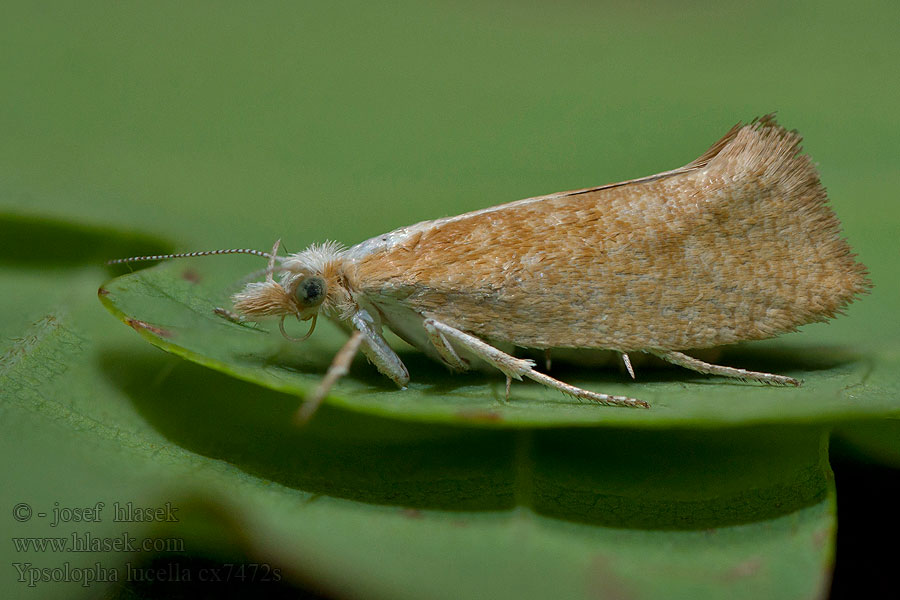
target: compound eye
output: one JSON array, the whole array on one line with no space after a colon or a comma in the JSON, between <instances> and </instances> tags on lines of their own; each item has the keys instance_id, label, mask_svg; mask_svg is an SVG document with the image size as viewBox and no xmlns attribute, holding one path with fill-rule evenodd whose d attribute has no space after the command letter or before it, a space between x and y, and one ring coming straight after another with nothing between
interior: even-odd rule
<instances>
[{"instance_id":1,"label":"compound eye","mask_svg":"<svg viewBox=\"0 0 900 600\"><path fill-rule=\"evenodd\" d=\"M318 276L311 276L302 280L297 287L295 292L298 302L304 307L316 307L324 301L326 294L326 284L323 278Z\"/></svg>"}]
</instances>

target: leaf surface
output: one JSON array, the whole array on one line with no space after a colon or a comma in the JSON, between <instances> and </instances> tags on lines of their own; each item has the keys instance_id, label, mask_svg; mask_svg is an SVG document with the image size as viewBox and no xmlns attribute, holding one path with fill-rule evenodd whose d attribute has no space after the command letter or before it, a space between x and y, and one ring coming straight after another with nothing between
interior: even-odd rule
<instances>
[{"instance_id":1,"label":"leaf surface","mask_svg":"<svg viewBox=\"0 0 900 600\"><path fill-rule=\"evenodd\" d=\"M828 583L833 550L834 489L827 461L826 429L816 426L762 426L723 430L604 428L494 428L389 418L327 404L307 428L296 429L288 422L298 399L158 352L103 312L93 292L103 273L92 267L73 267L48 278L33 268L6 266L0 272L3 283L29 302L27 311L2 311L2 329L19 333L6 339L0 364L0 453L5 480L3 506L27 503L36 511L106 504L101 522L65 522L53 527L47 517L9 524L12 537L44 536L181 540L187 557L211 557L213 566L243 561L266 564L290 583L313 586L332 594L381 598L546 596L567 597L789 597L817 595ZM93 597L108 586L120 591L130 568L148 568L169 555L138 552L24 552L5 547L4 563L46 568L102 569L118 574L118 583L37 582L33 588L12 569L8 571L10 597ZM114 522L113 506L130 502L138 506L177 508L177 523ZM153 328L135 326L145 335L164 329L178 336L207 309L201 293L184 299L182 320L157 320ZM140 296L153 308L174 294L152 288ZM208 329L231 340L236 326L212 318ZM204 286L205 273L176 279L188 291ZM168 277L184 271L148 271Z\"/></svg>"}]
</instances>

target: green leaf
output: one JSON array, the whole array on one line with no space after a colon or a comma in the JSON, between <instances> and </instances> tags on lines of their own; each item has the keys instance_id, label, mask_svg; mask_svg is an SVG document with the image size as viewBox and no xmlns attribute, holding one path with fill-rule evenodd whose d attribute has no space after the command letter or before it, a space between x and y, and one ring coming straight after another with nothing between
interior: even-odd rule
<instances>
[{"instance_id":1,"label":"green leaf","mask_svg":"<svg viewBox=\"0 0 900 600\"><path fill-rule=\"evenodd\" d=\"M721 363L784 374L805 380L799 389L774 387L704 376L689 371L636 364L638 379L633 383L617 369L607 366L577 368L558 364L554 375L567 382L601 392L634 396L652 403L649 410L604 407L564 396L533 383L514 383L509 401L505 399L504 379L500 373L452 375L398 340L396 345L411 374L409 389L401 391L360 358L327 400L334 405L369 414L422 421L502 427L580 425L626 426L641 428L683 426L712 427L768 423L816 423L900 413L894 370L899 365L894 354L874 351L864 354L835 346L814 345L814 341L780 345L778 341L741 346L725 351ZM274 326L231 323L213 313L216 307L229 306L228 292L242 275L226 258L207 258L200 261L170 263L115 279L101 287L100 300L116 315L153 344L198 363L276 390L304 396L318 383L345 336L338 328L322 325L309 340L297 343L285 340Z\"/></svg>"},{"instance_id":2,"label":"green leaf","mask_svg":"<svg viewBox=\"0 0 900 600\"><path fill-rule=\"evenodd\" d=\"M835 524L834 489L827 463L826 431L818 427L765 426L714 431L638 431L620 428L495 429L396 420L325 405L310 425L298 430L288 422L298 398L229 377L159 352L113 321L93 297L103 272L96 268L71 268L47 277L29 266L0 268L3 285L29 300L27 313L0 312L0 327L8 332L0 364L0 454L5 481L0 503L8 508L22 502L51 514L53 508L105 506L102 522L51 524L45 517L8 523L12 537L90 535L96 538L181 539L186 556L268 564L290 583L309 583L332 594L379 598L522 597L793 597L818 595L828 584ZM93 597L122 588L128 569L151 565L154 554L113 552L21 552L4 544L3 564L28 564L38 569L102 567L120 578L114 583L37 582L32 589L10 566L7 576L10 597ZM130 502L143 507L177 507L178 523L114 522L113 506ZM183 279L186 290L204 287L207 274L200 270ZM244 332L230 323L211 320L211 331ZM166 295L141 296L151 306ZM165 322L174 331L181 331L179 322Z\"/></svg>"},{"instance_id":3,"label":"green leaf","mask_svg":"<svg viewBox=\"0 0 900 600\"><path fill-rule=\"evenodd\" d=\"M192 555L215 556L228 563L235 552L279 569L289 581L309 581L332 594L379 598L460 597L486 598L628 596L637 597L789 597L817 595L828 583L834 530L834 492L827 463L824 431L804 428L754 428L725 432L641 432L611 429L508 431L403 423L326 408L306 430L296 430L284 419L293 409L293 399L127 344L98 346L88 340L73 354L69 337L85 320L78 316L43 336L28 360L45 360L67 353L70 370L39 385L42 403L23 390L5 404L3 452L11 500L51 507L60 485L73 486L65 505L88 506L106 502L105 522L50 529L45 521L14 525L17 536L89 531L93 536L180 539ZM115 501L154 507L170 503L179 510L179 522L151 528L109 521ZM127 564L141 565L142 555L47 553L25 557L41 569L65 562L88 567L97 562L125 577ZM63 393L91 372L107 382L96 396ZM78 593L81 587L38 583L43 591ZM31 469L14 468L14 456L31 456ZM7 372L4 389L20 375Z\"/></svg>"}]
</instances>

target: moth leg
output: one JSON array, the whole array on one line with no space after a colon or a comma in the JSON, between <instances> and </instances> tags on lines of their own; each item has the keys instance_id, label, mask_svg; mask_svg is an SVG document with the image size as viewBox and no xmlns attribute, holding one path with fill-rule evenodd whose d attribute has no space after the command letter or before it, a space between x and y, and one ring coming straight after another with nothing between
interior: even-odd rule
<instances>
[{"instance_id":1,"label":"moth leg","mask_svg":"<svg viewBox=\"0 0 900 600\"><path fill-rule=\"evenodd\" d=\"M527 359L518 359L507 354L475 337L433 319L425 319L423 323L426 329L431 328L457 343L502 372L508 377L519 380L532 369L534 361Z\"/></svg>"},{"instance_id":2,"label":"moth leg","mask_svg":"<svg viewBox=\"0 0 900 600\"><path fill-rule=\"evenodd\" d=\"M796 379L786 376L752 371L707 363L679 352L673 351L655 351L649 351L656 356L671 363L705 374L717 375L744 380L751 380L769 384L798 386L802 383Z\"/></svg>"},{"instance_id":3,"label":"moth leg","mask_svg":"<svg viewBox=\"0 0 900 600\"><path fill-rule=\"evenodd\" d=\"M349 319L355 329L363 333L363 337L360 349L379 371L397 384L401 389L405 389L409 381L409 374L405 366L398 356L390 347L380 332L380 326L376 326L374 321L367 311L360 309Z\"/></svg>"},{"instance_id":4,"label":"moth leg","mask_svg":"<svg viewBox=\"0 0 900 600\"><path fill-rule=\"evenodd\" d=\"M274 244L267 264L266 273L266 282L274 282L274 277L275 263L278 250L281 243L279 238Z\"/></svg>"},{"instance_id":5,"label":"moth leg","mask_svg":"<svg viewBox=\"0 0 900 600\"><path fill-rule=\"evenodd\" d=\"M398 386L404 389L409 380L408 372L400 359L377 330L371 317L366 311L360 310L350 318L353 328L351 336L335 356L324 378L295 414L294 419L295 424L304 424L315 412L336 381L348 373L351 363L358 352L362 351L381 373L393 380Z\"/></svg>"},{"instance_id":6,"label":"moth leg","mask_svg":"<svg viewBox=\"0 0 900 600\"><path fill-rule=\"evenodd\" d=\"M213 312L218 316L223 318L231 322L238 324L245 324L245 319L239 314L230 310L220 307L216 307Z\"/></svg>"},{"instance_id":7,"label":"moth leg","mask_svg":"<svg viewBox=\"0 0 900 600\"><path fill-rule=\"evenodd\" d=\"M444 335L434 325L432 320L427 319L422 323L429 339L443 361L453 370L462 372L468 370L468 366L462 358L461 359Z\"/></svg>"},{"instance_id":8,"label":"moth leg","mask_svg":"<svg viewBox=\"0 0 900 600\"><path fill-rule=\"evenodd\" d=\"M621 356L625 366L629 374L634 381L635 378L635 373L631 362L628 354L623 352Z\"/></svg>"},{"instance_id":9,"label":"moth leg","mask_svg":"<svg viewBox=\"0 0 900 600\"><path fill-rule=\"evenodd\" d=\"M608 405L638 407L648 408L648 404L642 401L622 396L615 396L588 391L562 382L533 369L534 361L526 359L518 359L509 355L473 336L433 319L426 319L425 323L432 327L476 356L501 371L507 378L508 383L511 379L519 380L526 377L571 396L591 400Z\"/></svg>"},{"instance_id":10,"label":"moth leg","mask_svg":"<svg viewBox=\"0 0 900 600\"><path fill-rule=\"evenodd\" d=\"M259 323L255 321L249 320L242 315L233 311L220 307L216 307L213 311L215 315L225 320L248 329L261 332L266 332L266 330L259 326Z\"/></svg>"},{"instance_id":11,"label":"moth leg","mask_svg":"<svg viewBox=\"0 0 900 600\"><path fill-rule=\"evenodd\" d=\"M349 339L335 356L325 376L313 392L307 398L294 415L294 423L300 425L306 423L316 411L334 383L349 372L349 367L363 342L364 333L358 330L353 332Z\"/></svg>"}]
</instances>

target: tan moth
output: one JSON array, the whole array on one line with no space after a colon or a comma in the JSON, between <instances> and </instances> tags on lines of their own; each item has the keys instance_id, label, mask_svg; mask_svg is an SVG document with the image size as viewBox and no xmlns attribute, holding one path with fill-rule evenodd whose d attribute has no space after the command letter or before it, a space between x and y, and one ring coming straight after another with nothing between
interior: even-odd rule
<instances>
[{"instance_id":1,"label":"tan moth","mask_svg":"<svg viewBox=\"0 0 900 600\"><path fill-rule=\"evenodd\" d=\"M297 413L300 421L307 419L360 351L387 377L404 389L410 379L407 369L383 336L383 327L456 372L483 365L501 371L508 382L528 378L572 396L618 406L648 407L643 401L580 389L536 370L534 361L513 356L509 348L617 350L634 378L628 353L643 352L702 373L783 385L800 385L794 378L705 363L682 352L775 336L812 322L828 320L870 286L865 267L854 258L809 157L801 153L799 134L780 127L771 115L734 127L699 158L678 169L615 184L536 197L404 227L346 248L335 242L318 243L290 256L277 256L278 242L270 253L241 249L122 259L111 263L214 254L247 253L269 258L263 281L251 282L233 296L234 311L217 310L230 318L254 321L277 318L283 335L286 316L310 322L309 337L320 313L351 331L350 338L335 357L323 380Z\"/></svg>"}]
</instances>

